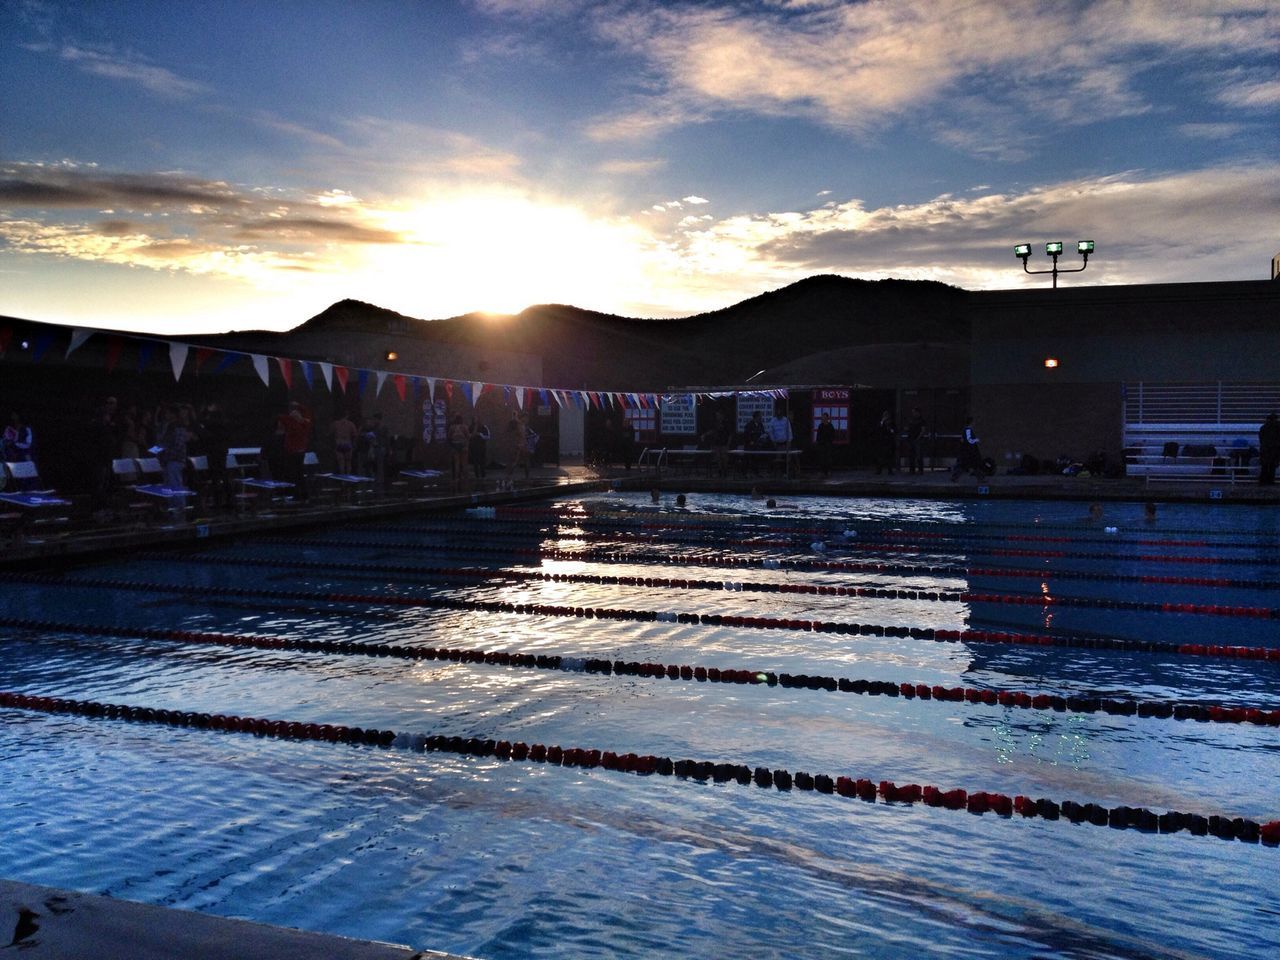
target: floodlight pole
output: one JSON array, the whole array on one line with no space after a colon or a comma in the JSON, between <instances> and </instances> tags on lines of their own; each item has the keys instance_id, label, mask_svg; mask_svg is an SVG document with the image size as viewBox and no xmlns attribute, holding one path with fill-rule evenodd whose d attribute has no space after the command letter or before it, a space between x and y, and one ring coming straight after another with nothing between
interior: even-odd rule
<instances>
[{"instance_id":1,"label":"floodlight pole","mask_svg":"<svg viewBox=\"0 0 1280 960\"><path fill-rule=\"evenodd\" d=\"M1030 254L1030 244L1021 244L1015 247L1015 255L1021 259L1024 267L1024 271L1028 274L1052 274L1052 288L1057 289L1057 278L1060 273L1072 273L1084 271L1087 267L1090 255L1094 249L1094 241L1080 241L1077 245L1077 251L1083 256L1083 265L1078 268L1059 268L1058 259L1062 252L1062 244L1058 242L1046 244L1046 254L1052 257L1052 269L1048 271L1040 270L1029 270L1028 261Z\"/></svg>"}]
</instances>

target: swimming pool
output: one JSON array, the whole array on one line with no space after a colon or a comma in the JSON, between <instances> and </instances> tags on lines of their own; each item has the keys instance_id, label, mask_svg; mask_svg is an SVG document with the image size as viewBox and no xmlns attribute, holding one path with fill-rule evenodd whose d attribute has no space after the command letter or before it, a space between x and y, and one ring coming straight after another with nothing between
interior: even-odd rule
<instances>
[{"instance_id":1,"label":"swimming pool","mask_svg":"<svg viewBox=\"0 0 1280 960\"><path fill-rule=\"evenodd\" d=\"M686 511L618 494L247 539L190 553L159 552L3 584L0 689L59 698L454 737L428 752L272 736L21 709L0 709L0 792L6 811L0 873L13 879L471 955L1004 957L1275 956L1279 849L1256 842L1108 827L1045 817L866 799L799 787L800 773L909 784L1003 795L1271 822L1280 814L1280 729L1243 720L1243 709L1280 710L1280 663L1254 658L1277 643L1280 540L1271 510L1171 505L1150 525L1137 505L1111 505L1094 521L1080 504L796 499L771 512L744 497L693 496ZM679 775L475 756L465 740L564 746L726 765ZM533 665L465 662L460 650L526 653ZM756 786L756 768L793 777L792 789ZM735 671L732 682L698 681L696 667ZM268 638L259 646L233 646L213 634ZM1038 707L1015 696L1062 698ZM1158 715L1176 707L1203 720Z\"/></svg>"}]
</instances>

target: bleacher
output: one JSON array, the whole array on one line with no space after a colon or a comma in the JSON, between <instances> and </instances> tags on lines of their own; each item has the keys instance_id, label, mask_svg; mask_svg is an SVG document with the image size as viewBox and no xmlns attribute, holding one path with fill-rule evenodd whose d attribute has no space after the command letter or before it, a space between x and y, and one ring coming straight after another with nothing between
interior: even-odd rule
<instances>
[{"instance_id":1,"label":"bleacher","mask_svg":"<svg viewBox=\"0 0 1280 960\"><path fill-rule=\"evenodd\" d=\"M1125 463L1127 476L1144 478L1149 483L1170 482L1234 484L1244 482L1256 482L1259 471L1257 444L1257 424L1162 423L1143 425L1129 424L1126 429Z\"/></svg>"}]
</instances>

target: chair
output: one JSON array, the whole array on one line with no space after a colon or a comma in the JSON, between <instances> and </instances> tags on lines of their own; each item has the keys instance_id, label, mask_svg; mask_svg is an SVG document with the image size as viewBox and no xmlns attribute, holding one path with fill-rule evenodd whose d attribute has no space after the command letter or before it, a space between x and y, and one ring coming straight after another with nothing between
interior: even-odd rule
<instances>
[{"instance_id":1,"label":"chair","mask_svg":"<svg viewBox=\"0 0 1280 960\"><path fill-rule=\"evenodd\" d=\"M147 499L136 493L136 488L141 482L136 460L132 458L118 458L112 460L112 474L114 486L114 504L117 514L135 516L143 519L151 513L153 506Z\"/></svg>"},{"instance_id":2,"label":"chair","mask_svg":"<svg viewBox=\"0 0 1280 960\"><path fill-rule=\"evenodd\" d=\"M140 484L144 485L153 484L164 484L165 480L163 468L156 457L149 457L136 459L137 470L140 477Z\"/></svg>"},{"instance_id":3,"label":"chair","mask_svg":"<svg viewBox=\"0 0 1280 960\"><path fill-rule=\"evenodd\" d=\"M10 485L13 490L24 492L50 494L55 492L51 489L44 489L40 479L36 464L32 461L20 461L16 462L6 462L5 467L12 481Z\"/></svg>"}]
</instances>

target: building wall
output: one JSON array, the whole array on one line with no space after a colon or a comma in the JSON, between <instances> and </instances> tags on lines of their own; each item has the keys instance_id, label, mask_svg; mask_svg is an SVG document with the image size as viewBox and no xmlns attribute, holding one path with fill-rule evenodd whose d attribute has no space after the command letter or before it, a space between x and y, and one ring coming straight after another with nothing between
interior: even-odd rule
<instances>
[{"instance_id":1,"label":"building wall","mask_svg":"<svg viewBox=\"0 0 1280 960\"><path fill-rule=\"evenodd\" d=\"M1275 381L1280 360L1280 284L1267 281L981 292L968 295L972 330L971 380L973 416L986 453L1002 468L1013 464L1005 458L1024 452L1049 460L1063 454L1082 460L1099 449L1114 463L1122 459L1123 383L1132 382ZM1057 367L1045 367L1046 358L1057 359Z\"/></svg>"},{"instance_id":2,"label":"building wall","mask_svg":"<svg viewBox=\"0 0 1280 960\"><path fill-rule=\"evenodd\" d=\"M971 390L974 420L984 456L994 459L999 472L1017 466L1025 453L1041 460L1053 460L1063 455L1082 462L1098 451L1104 452L1109 463L1121 463L1122 459L1123 396L1120 382L1103 383L1032 383L975 385Z\"/></svg>"}]
</instances>

